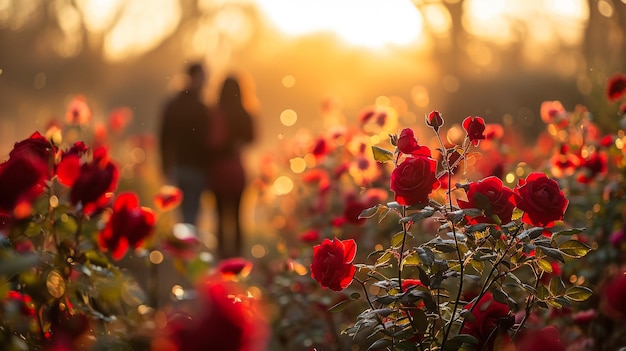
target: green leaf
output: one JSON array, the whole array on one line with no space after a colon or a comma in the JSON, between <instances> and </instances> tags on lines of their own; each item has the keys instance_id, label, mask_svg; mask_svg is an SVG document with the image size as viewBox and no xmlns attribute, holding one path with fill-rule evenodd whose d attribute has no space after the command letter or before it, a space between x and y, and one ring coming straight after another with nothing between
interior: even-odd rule
<instances>
[{"instance_id":1,"label":"green leaf","mask_svg":"<svg viewBox=\"0 0 626 351\"><path fill-rule=\"evenodd\" d=\"M566 290L563 282L560 276L554 276L556 277L552 277L549 283L549 290L551 295L554 296L560 296L564 294Z\"/></svg>"},{"instance_id":2,"label":"green leaf","mask_svg":"<svg viewBox=\"0 0 626 351\"><path fill-rule=\"evenodd\" d=\"M565 262L564 258L563 257L563 252L562 252L558 249L550 247L539 246L535 247L540 250L542 252L547 256L554 259L558 260L563 263Z\"/></svg>"},{"instance_id":3,"label":"green leaf","mask_svg":"<svg viewBox=\"0 0 626 351\"><path fill-rule=\"evenodd\" d=\"M558 248L562 252L567 255L571 257L577 258L585 256L592 249L581 242L577 240L569 240L560 244Z\"/></svg>"},{"instance_id":4,"label":"green leaf","mask_svg":"<svg viewBox=\"0 0 626 351\"><path fill-rule=\"evenodd\" d=\"M585 229L587 228L571 228L573 229L564 230L556 232L553 234L553 238L557 236L569 236L581 233L587 230Z\"/></svg>"},{"instance_id":5,"label":"green leaf","mask_svg":"<svg viewBox=\"0 0 626 351\"><path fill-rule=\"evenodd\" d=\"M542 235L544 231L544 227L534 227L523 231L516 237L520 240L532 240L537 238Z\"/></svg>"},{"instance_id":6,"label":"green leaf","mask_svg":"<svg viewBox=\"0 0 626 351\"><path fill-rule=\"evenodd\" d=\"M425 265L429 267L433 265L435 260L435 256L434 253L428 248L418 247L417 246L416 251L421 262Z\"/></svg>"},{"instance_id":7,"label":"green leaf","mask_svg":"<svg viewBox=\"0 0 626 351\"><path fill-rule=\"evenodd\" d=\"M420 220L431 217L434 213L435 211L433 207L427 206L422 209L418 211L400 219L400 223L414 223L419 221Z\"/></svg>"},{"instance_id":8,"label":"green leaf","mask_svg":"<svg viewBox=\"0 0 626 351\"><path fill-rule=\"evenodd\" d=\"M419 256L415 253L412 253L408 255L402 260L402 267L406 266L404 265L415 266L420 264Z\"/></svg>"},{"instance_id":9,"label":"green leaf","mask_svg":"<svg viewBox=\"0 0 626 351\"><path fill-rule=\"evenodd\" d=\"M418 332L423 333L428 329L429 325L428 317L426 315L424 311L420 309L417 309L412 311L413 320L413 324L418 331Z\"/></svg>"},{"instance_id":10,"label":"green leaf","mask_svg":"<svg viewBox=\"0 0 626 351\"><path fill-rule=\"evenodd\" d=\"M544 272L551 273L553 269L552 266L552 264L548 261L544 259L539 259L538 258L537 263L540 269L544 271Z\"/></svg>"},{"instance_id":11,"label":"green leaf","mask_svg":"<svg viewBox=\"0 0 626 351\"><path fill-rule=\"evenodd\" d=\"M573 301L580 302L587 300L593 293L594 292L590 289L586 287L580 286L573 286L569 288L568 288L565 293L565 297Z\"/></svg>"},{"instance_id":12,"label":"green leaf","mask_svg":"<svg viewBox=\"0 0 626 351\"><path fill-rule=\"evenodd\" d=\"M357 218L362 219L366 218L367 219L372 217L377 214L380 206L381 205L377 205L372 207L371 207L362 211Z\"/></svg>"},{"instance_id":13,"label":"green leaf","mask_svg":"<svg viewBox=\"0 0 626 351\"><path fill-rule=\"evenodd\" d=\"M427 287L430 287L430 278L429 276L423 268L419 266L417 266L418 271L419 273L419 277L422 284Z\"/></svg>"},{"instance_id":14,"label":"green leaf","mask_svg":"<svg viewBox=\"0 0 626 351\"><path fill-rule=\"evenodd\" d=\"M372 146L373 155L375 160L378 162L383 163L393 160L393 156L394 156L393 152L390 151L377 146Z\"/></svg>"},{"instance_id":15,"label":"green leaf","mask_svg":"<svg viewBox=\"0 0 626 351\"><path fill-rule=\"evenodd\" d=\"M379 257L375 264L376 266L380 266L385 264L388 263L393 256L393 253L390 251L386 251Z\"/></svg>"},{"instance_id":16,"label":"green leaf","mask_svg":"<svg viewBox=\"0 0 626 351\"><path fill-rule=\"evenodd\" d=\"M395 248L399 248L402 244L402 243L405 239L405 235L406 236L404 232L400 232L396 234L395 234L391 241L391 247Z\"/></svg>"},{"instance_id":17,"label":"green leaf","mask_svg":"<svg viewBox=\"0 0 626 351\"><path fill-rule=\"evenodd\" d=\"M543 285L538 285L536 291L537 289L537 293L536 295L540 300L544 300L550 297L550 293L547 288Z\"/></svg>"},{"instance_id":18,"label":"green leaf","mask_svg":"<svg viewBox=\"0 0 626 351\"><path fill-rule=\"evenodd\" d=\"M371 345L368 349L369 350L375 350L385 348L391 345L393 345L392 344L391 340L387 339L379 339Z\"/></svg>"},{"instance_id":19,"label":"green leaf","mask_svg":"<svg viewBox=\"0 0 626 351\"><path fill-rule=\"evenodd\" d=\"M346 299L341 301L328 309L328 312L332 313L336 313L341 311L345 309L349 303L350 303L355 300L350 299Z\"/></svg>"}]
</instances>

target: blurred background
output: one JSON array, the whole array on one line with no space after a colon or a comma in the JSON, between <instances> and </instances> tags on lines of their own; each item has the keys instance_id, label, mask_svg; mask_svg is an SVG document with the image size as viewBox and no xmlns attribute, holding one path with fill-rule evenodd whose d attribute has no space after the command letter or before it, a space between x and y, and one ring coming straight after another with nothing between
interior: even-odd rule
<instances>
[{"instance_id":1,"label":"blurred background","mask_svg":"<svg viewBox=\"0 0 626 351\"><path fill-rule=\"evenodd\" d=\"M568 111L583 103L598 116L598 124L609 129L617 121L606 106L605 87L608 76L626 70L626 0L556 0L534 1L492 0L59 0L0 0L0 154L5 155L16 140L25 138L35 130L45 131L52 120L63 120L68 105L78 93L84 96L96 123L104 123L112 112L123 106L133 116L119 140L136 140L124 154L126 178L134 177L134 164L156 164L154 136L160 124L160 111L164 103L184 83L184 66L191 61L203 61L209 69L207 100L213 103L220 83L229 72L242 76L248 105L255 113L258 135L255 147L247 154L250 176L256 175L261 155L278 152L281 140L293 138L304 130L317 134L333 124L354 122L365 107L383 103L398 106L401 127L420 125L425 114L436 108L450 121L459 121L469 115L480 115L489 123L503 123L520 128L529 142L543 126L538 114L542 100L560 100ZM319 116L329 110L337 111L331 118ZM158 175L152 174L154 184L159 182Z\"/></svg>"}]
</instances>

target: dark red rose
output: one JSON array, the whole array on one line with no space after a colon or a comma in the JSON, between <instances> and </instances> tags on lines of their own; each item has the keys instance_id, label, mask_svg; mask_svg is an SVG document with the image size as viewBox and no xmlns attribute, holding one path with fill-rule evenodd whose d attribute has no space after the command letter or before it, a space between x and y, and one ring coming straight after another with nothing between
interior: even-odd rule
<instances>
[{"instance_id":1,"label":"dark red rose","mask_svg":"<svg viewBox=\"0 0 626 351\"><path fill-rule=\"evenodd\" d=\"M399 137L397 141L397 146L400 151L401 152L408 155L412 155L416 157L422 156L427 157L431 157L431 152L429 148L424 146L420 146L415 138L413 130L409 128L404 128L401 132Z\"/></svg>"},{"instance_id":2,"label":"dark red rose","mask_svg":"<svg viewBox=\"0 0 626 351\"><path fill-rule=\"evenodd\" d=\"M483 118L476 116L477 117L471 116L465 118L462 125L467 134L467 136L474 146L477 146L481 140L485 139L485 135L483 134L486 128L485 123Z\"/></svg>"},{"instance_id":3,"label":"dark red rose","mask_svg":"<svg viewBox=\"0 0 626 351\"><path fill-rule=\"evenodd\" d=\"M430 112L426 118L426 124L432 128L436 133L444 123L444 119L439 111L434 110Z\"/></svg>"},{"instance_id":4,"label":"dark red rose","mask_svg":"<svg viewBox=\"0 0 626 351\"><path fill-rule=\"evenodd\" d=\"M312 153L314 156L318 158L324 156L328 153L329 149L328 145L325 139L323 138L319 138L316 142L313 148Z\"/></svg>"},{"instance_id":5,"label":"dark red rose","mask_svg":"<svg viewBox=\"0 0 626 351\"><path fill-rule=\"evenodd\" d=\"M416 158L408 158L396 167L391 174L390 189L395 192L395 200L402 205L406 205L427 204L429 200L428 197L432 190L436 188L438 184L436 177L436 160L425 157L418 157Z\"/></svg>"},{"instance_id":6,"label":"dark red rose","mask_svg":"<svg viewBox=\"0 0 626 351\"><path fill-rule=\"evenodd\" d=\"M118 179L118 169L109 159L108 154L105 148L97 148L94 152L92 161L81 165L77 176L71 185L70 199L73 204L81 204L84 206L94 203L99 203L103 197L116 188Z\"/></svg>"},{"instance_id":7,"label":"dark red rose","mask_svg":"<svg viewBox=\"0 0 626 351\"><path fill-rule=\"evenodd\" d=\"M332 241L328 239L324 239L321 244L314 246L313 251L313 261L310 267L312 277L319 282L322 287L336 291L340 291L349 286L352 281L357 268L352 263L356 254L356 243L353 239L341 240L334 238Z\"/></svg>"},{"instance_id":8,"label":"dark red rose","mask_svg":"<svg viewBox=\"0 0 626 351\"><path fill-rule=\"evenodd\" d=\"M352 200L347 203L343 213L343 218L348 222L354 224L362 224L367 220L364 218L359 218L359 216L363 210L369 208L368 204L362 203L364 202Z\"/></svg>"},{"instance_id":9,"label":"dark red rose","mask_svg":"<svg viewBox=\"0 0 626 351\"><path fill-rule=\"evenodd\" d=\"M470 222L491 223L499 224L494 220L494 216L498 216L500 223L505 224L510 222L513 215L513 210L515 207L514 198L515 196L512 190L504 186L499 178L491 176L469 184L466 189L467 195L467 201L461 200L457 200L460 208L476 208L483 211L484 215L472 218Z\"/></svg>"},{"instance_id":10,"label":"dark red rose","mask_svg":"<svg viewBox=\"0 0 626 351\"><path fill-rule=\"evenodd\" d=\"M462 333L471 335L477 338L479 342L477 350L482 350L486 349L490 350L496 335L494 331L498 326L502 319L509 317L510 310L508 306L494 300L491 292L486 292L478 302L476 307L472 311L474 320L465 322ZM474 303L469 303L463 309L469 310L473 308ZM493 336L491 336L493 331Z\"/></svg>"},{"instance_id":11,"label":"dark red rose","mask_svg":"<svg viewBox=\"0 0 626 351\"><path fill-rule=\"evenodd\" d=\"M623 298L626 294L626 274L622 273L618 274L609 280L600 291L601 296L600 297L601 301L600 306L602 311L611 318L617 320L626 320L626 299Z\"/></svg>"},{"instance_id":12,"label":"dark red rose","mask_svg":"<svg viewBox=\"0 0 626 351\"><path fill-rule=\"evenodd\" d=\"M138 197L133 193L123 193L118 195L113 206L113 211L105 227L99 236L99 241L102 248L110 251L114 259L121 259L129 247L136 248L140 246L143 241L153 233L155 222L155 217L152 211L148 208L140 207Z\"/></svg>"},{"instance_id":13,"label":"dark red rose","mask_svg":"<svg viewBox=\"0 0 626 351\"><path fill-rule=\"evenodd\" d=\"M550 326L537 330L525 330L516 341L515 346L517 351L565 351L565 347L560 340L558 329L554 326Z\"/></svg>"},{"instance_id":14,"label":"dark red rose","mask_svg":"<svg viewBox=\"0 0 626 351\"><path fill-rule=\"evenodd\" d=\"M524 212L522 219L523 222L536 226L548 226L552 224L556 221L562 219L569 202L555 180L548 178L544 173L534 172L528 175L526 179L519 179L517 187L514 189L517 207Z\"/></svg>"},{"instance_id":15,"label":"dark red rose","mask_svg":"<svg viewBox=\"0 0 626 351\"><path fill-rule=\"evenodd\" d=\"M623 97L626 93L626 75L617 74L610 78L607 84L607 89L606 93L609 100L612 101L616 101Z\"/></svg>"},{"instance_id":16,"label":"dark red rose","mask_svg":"<svg viewBox=\"0 0 626 351\"><path fill-rule=\"evenodd\" d=\"M221 273L225 275L247 275L252 270L253 264L252 262L246 259L239 257L235 257L223 260L218 264L217 270Z\"/></svg>"},{"instance_id":17,"label":"dark red rose","mask_svg":"<svg viewBox=\"0 0 626 351\"><path fill-rule=\"evenodd\" d=\"M166 332L156 337L153 341L152 350L170 350L203 351L208 349L226 351L257 351L266 350L269 337L265 312L257 299L250 297L243 288L231 281L222 281L212 277L202 281L196 289L198 296L193 309L189 315L178 314L168 321Z\"/></svg>"},{"instance_id":18,"label":"dark red rose","mask_svg":"<svg viewBox=\"0 0 626 351\"><path fill-rule=\"evenodd\" d=\"M299 235L299 240L303 242L308 243L318 242L321 236L320 232L317 230L311 229Z\"/></svg>"},{"instance_id":19,"label":"dark red rose","mask_svg":"<svg viewBox=\"0 0 626 351\"><path fill-rule=\"evenodd\" d=\"M48 165L56 151L56 147L53 146L49 140L38 132L34 132L30 137L14 144L14 148L10 151L9 158L21 157L25 154L27 154L31 157L37 157L47 165Z\"/></svg>"},{"instance_id":20,"label":"dark red rose","mask_svg":"<svg viewBox=\"0 0 626 351\"><path fill-rule=\"evenodd\" d=\"M608 171L608 156L606 153L599 151L594 151L586 158L582 160L581 168L580 170L581 172L576 180L581 183L589 183L598 176L606 174Z\"/></svg>"},{"instance_id":21,"label":"dark red rose","mask_svg":"<svg viewBox=\"0 0 626 351\"><path fill-rule=\"evenodd\" d=\"M48 177L48 164L38 157L32 156L32 154L26 152L16 155L0 165L0 212L4 212L12 216L19 205L25 205L29 208L32 201L44 191L46 181ZM19 211L21 216L28 215L30 211Z\"/></svg>"}]
</instances>

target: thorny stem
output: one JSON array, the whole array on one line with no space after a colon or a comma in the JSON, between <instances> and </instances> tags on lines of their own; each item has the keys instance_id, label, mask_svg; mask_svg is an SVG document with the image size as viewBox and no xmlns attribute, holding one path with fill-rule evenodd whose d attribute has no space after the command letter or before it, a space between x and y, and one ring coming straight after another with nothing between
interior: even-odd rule
<instances>
[{"instance_id":1,"label":"thorny stem","mask_svg":"<svg viewBox=\"0 0 626 351\"><path fill-rule=\"evenodd\" d=\"M374 310L375 308L372 303L369 297L369 294L365 285L365 282L355 277L354 276L354 280L358 282L362 287L365 297L371 309Z\"/></svg>"},{"instance_id":2,"label":"thorny stem","mask_svg":"<svg viewBox=\"0 0 626 351\"><path fill-rule=\"evenodd\" d=\"M408 224L403 222L402 226L403 232L403 236L399 253L398 264L398 279L399 289L401 293L405 291L403 291L402 282L402 263L407 233L407 228ZM406 206L402 206L402 218L406 217Z\"/></svg>"},{"instance_id":3,"label":"thorny stem","mask_svg":"<svg viewBox=\"0 0 626 351\"><path fill-rule=\"evenodd\" d=\"M448 337L454 323L456 313L462 292L464 276L464 265L456 233L456 228L453 222L451 226L459 265L459 270L460 276L459 281L459 285L450 319L447 329L445 330L442 342L442 348L443 350ZM447 175L447 183L448 204L450 209L453 208L451 192L452 171L458 163L460 159L462 159L469 148L470 143L467 143L467 145L464 149L463 155L452 165L448 164ZM438 133L437 134L438 139L441 144L443 152L444 162L448 162L448 156L447 151Z\"/></svg>"},{"instance_id":4,"label":"thorny stem","mask_svg":"<svg viewBox=\"0 0 626 351\"><path fill-rule=\"evenodd\" d=\"M531 309L533 305L534 301L534 297L533 295L529 295L527 299L527 302L525 310L525 314L522 320L514 332L511 338L512 342L516 337L518 333L523 327L529 316L531 312Z\"/></svg>"}]
</instances>

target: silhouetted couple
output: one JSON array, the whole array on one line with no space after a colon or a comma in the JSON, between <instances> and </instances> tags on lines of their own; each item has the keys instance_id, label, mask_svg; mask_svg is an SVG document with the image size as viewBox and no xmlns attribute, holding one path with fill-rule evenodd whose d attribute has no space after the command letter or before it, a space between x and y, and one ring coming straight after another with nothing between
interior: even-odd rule
<instances>
[{"instance_id":1,"label":"silhouetted couple","mask_svg":"<svg viewBox=\"0 0 626 351\"><path fill-rule=\"evenodd\" d=\"M246 183L246 176L241 157L241 150L244 145L253 141L255 133L251 114L243 107L240 85L234 77L226 78L222 86L217 106L209 107L204 104L202 94L206 78L202 64L191 64L187 70L188 80L187 87L166 104L163 114L160 136L162 167L168 182L180 188L184 194L181 209L183 222L196 225L201 206L201 194L207 189L214 193L217 217L216 235L219 255L223 258L242 255L243 237L240 219L240 203Z\"/></svg>"}]
</instances>

